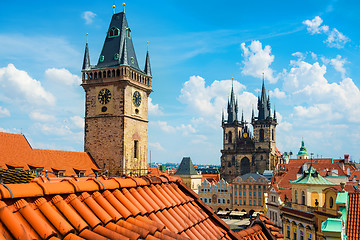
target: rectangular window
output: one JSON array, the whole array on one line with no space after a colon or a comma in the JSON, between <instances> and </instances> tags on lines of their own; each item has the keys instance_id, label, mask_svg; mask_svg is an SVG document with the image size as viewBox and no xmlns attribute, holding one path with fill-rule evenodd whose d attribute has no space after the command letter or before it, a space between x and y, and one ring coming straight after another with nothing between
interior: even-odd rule
<instances>
[{"instance_id":1,"label":"rectangular window","mask_svg":"<svg viewBox=\"0 0 360 240\"><path fill-rule=\"evenodd\" d=\"M291 227L287 226L287 236L286 234L287 238L290 238L290 228Z\"/></svg>"},{"instance_id":2,"label":"rectangular window","mask_svg":"<svg viewBox=\"0 0 360 240\"><path fill-rule=\"evenodd\" d=\"M303 230L302 232L300 229L300 240L304 240Z\"/></svg>"},{"instance_id":3,"label":"rectangular window","mask_svg":"<svg viewBox=\"0 0 360 240\"><path fill-rule=\"evenodd\" d=\"M239 196L241 196L241 191L239 191Z\"/></svg>"},{"instance_id":4,"label":"rectangular window","mask_svg":"<svg viewBox=\"0 0 360 240\"><path fill-rule=\"evenodd\" d=\"M249 192L249 196L252 196L252 192Z\"/></svg>"},{"instance_id":5,"label":"rectangular window","mask_svg":"<svg viewBox=\"0 0 360 240\"><path fill-rule=\"evenodd\" d=\"M230 204L230 199L227 199L227 204Z\"/></svg>"},{"instance_id":6,"label":"rectangular window","mask_svg":"<svg viewBox=\"0 0 360 240\"><path fill-rule=\"evenodd\" d=\"M252 200L249 200L249 205L252 205Z\"/></svg>"},{"instance_id":7,"label":"rectangular window","mask_svg":"<svg viewBox=\"0 0 360 240\"><path fill-rule=\"evenodd\" d=\"M222 202L223 202L224 205L225 203L225 199L224 198Z\"/></svg>"},{"instance_id":8,"label":"rectangular window","mask_svg":"<svg viewBox=\"0 0 360 240\"><path fill-rule=\"evenodd\" d=\"M207 203L207 198L204 198L204 202Z\"/></svg>"},{"instance_id":9,"label":"rectangular window","mask_svg":"<svg viewBox=\"0 0 360 240\"><path fill-rule=\"evenodd\" d=\"M137 156L138 154L137 155L138 147L138 140L134 140L134 158L135 158L139 157Z\"/></svg>"},{"instance_id":10,"label":"rectangular window","mask_svg":"<svg viewBox=\"0 0 360 240\"><path fill-rule=\"evenodd\" d=\"M222 203L221 202L221 199L218 199L218 204Z\"/></svg>"},{"instance_id":11,"label":"rectangular window","mask_svg":"<svg viewBox=\"0 0 360 240\"><path fill-rule=\"evenodd\" d=\"M235 199L235 204L237 204L237 199Z\"/></svg>"},{"instance_id":12,"label":"rectangular window","mask_svg":"<svg viewBox=\"0 0 360 240\"><path fill-rule=\"evenodd\" d=\"M243 200L243 205L246 205L246 200Z\"/></svg>"},{"instance_id":13,"label":"rectangular window","mask_svg":"<svg viewBox=\"0 0 360 240\"><path fill-rule=\"evenodd\" d=\"M210 204L212 202L211 198L209 198L208 201Z\"/></svg>"},{"instance_id":14,"label":"rectangular window","mask_svg":"<svg viewBox=\"0 0 360 240\"><path fill-rule=\"evenodd\" d=\"M233 195L237 196L237 191L233 192L236 194Z\"/></svg>"},{"instance_id":15,"label":"rectangular window","mask_svg":"<svg viewBox=\"0 0 360 240\"><path fill-rule=\"evenodd\" d=\"M308 233L308 240L312 240L312 236L311 233Z\"/></svg>"},{"instance_id":16,"label":"rectangular window","mask_svg":"<svg viewBox=\"0 0 360 240\"><path fill-rule=\"evenodd\" d=\"M255 199L253 203L254 205L255 207L256 205L256 203Z\"/></svg>"},{"instance_id":17,"label":"rectangular window","mask_svg":"<svg viewBox=\"0 0 360 240\"><path fill-rule=\"evenodd\" d=\"M252 189L252 187L253 186L249 185L249 189Z\"/></svg>"},{"instance_id":18,"label":"rectangular window","mask_svg":"<svg viewBox=\"0 0 360 240\"><path fill-rule=\"evenodd\" d=\"M242 203L242 200L239 200L239 205L243 204Z\"/></svg>"},{"instance_id":19,"label":"rectangular window","mask_svg":"<svg viewBox=\"0 0 360 240\"><path fill-rule=\"evenodd\" d=\"M253 192L253 196L256 197L256 192Z\"/></svg>"},{"instance_id":20,"label":"rectangular window","mask_svg":"<svg viewBox=\"0 0 360 240\"><path fill-rule=\"evenodd\" d=\"M260 207L262 204L262 202L260 201L258 201Z\"/></svg>"},{"instance_id":21,"label":"rectangular window","mask_svg":"<svg viewBox=\"0 0 360 240\"><path fill-rule=\"evenodd\" d=\"M297 239L297 234L296 230L298 229L294 228L293 229L293 239Z\"/></svg>"},{"instance_id":22,"label":"rectangular window","mask_svg":"<svg viewBox=\"0 0 360 240\"><path fill-rule=\"evenodd\" d=\"M243 196L246 196L246 191L243 191Z\"/></svg>"}]
</instances>

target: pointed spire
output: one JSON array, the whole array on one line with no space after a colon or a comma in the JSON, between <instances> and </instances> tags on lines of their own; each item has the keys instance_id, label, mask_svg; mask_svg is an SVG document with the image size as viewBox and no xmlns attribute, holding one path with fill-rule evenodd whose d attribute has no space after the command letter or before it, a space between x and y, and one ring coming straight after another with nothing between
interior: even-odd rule
<instances>
[{"instance_id":1,"label":"pointed spire","mask_svg":"<svg viewBox=\"0 0 360 240\"><path fill-rule=\"evenodd\" d=\"M148 48L149 42L147 42L147 51L145 65L144 72L149 76L153 75L151 73L150 59L149 54L149 50Z\"/></svg>"},{"instance_id":2,"label":"pointed spire","mask_svg":"<svg viewBox=\"0 0 360 240\"><path fill-rule=\"evenodd\" d=\"M123 13L125 13L125 3L121 4L123 5Z\"/></svg>"},{"instance_id":3,"label":"pointed spire","mask_svg":"<svg viewBox=\"0 0 360 240\"><path fill-rule=\"evenodd\" d=\"M126 42L127 42L126 39L126 37L124 40L121 58L120 60L120 64L123 65L128 65L127 51Z\"/></svg>"},{"instance_id":4,"label":"pointed spire","mask_svg":"<svg viewBox=\"0 0 360 240\"><path fill-rule=\"evenodd\" d=\"M252 121L255 120L254 112L254 108L252 106Z\"/></svg>"},{"instance_id":5,"label":"pointed spire","mask_svg":"<svg viewBox=\"0 0 360 240\"><path fill-rule=\"evenodd\" d=\"M84 56L83 65L82 70L86 70L90 69L90 59L89 55L88 42L88 32L86 35L86 44Z\"/></svg>"},{"instance_id":6,"label":"pointed spire","mask_svg":"<svg viewBox=\"0 0 360 240\"><path fill-rule=\"evenodd\" d=\"M275 121L277 120L276 115L276 110L274 105L274 113L273 117Z\"/></svg>"},{"instance_id":7,"label":"pointed spire","mask_svg":"<svg viewBox=\"0 0 360 240\"><path fill-rule=\"evenodd\" d=\"M270 117L271 117L270 104L270 99L266 96L266 92L264 80L264 76L263 75L262 89L260 98L258 98L258 120L265 120Z\"/></svg>"},{"instance_id":8,"label":"pointed spire","mask_svg":"<svg viewBox=\"0 0 360 240\"><path fill-rule=\"evenodd\" d=\"M243 109L242 112L241 122L244 123L244 118Z\"/></svg>"},{"instance_id":9,"label":"pointed spire","mask_svg":"<svg viewBox=\"0 0 360 240\"><path fill-rule=\"evenodd\" d=\"M222 108L222 123L224 123L224 110Z\"/></svg>"},{"instance_id":10,"label":"pointed spire","mask_svg":"<svg viewBox=\"0 0 360 240\"><path fill-rule=\"evenodd\" d=\"M237 103L234 92L233 85L233 77L232 80L232 86L231 90L230 99L228 103L228 123L232 123L236 121L237 121L237 116L238 108Z\"/></svg>"}]
</instances>

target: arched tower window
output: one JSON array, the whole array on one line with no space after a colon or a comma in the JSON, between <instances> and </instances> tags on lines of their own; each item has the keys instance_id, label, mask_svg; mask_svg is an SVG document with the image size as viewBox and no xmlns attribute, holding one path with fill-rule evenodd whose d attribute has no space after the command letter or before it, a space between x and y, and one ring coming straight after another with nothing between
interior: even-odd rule
<instances>
[{"instance_id":1,"label":"arched tower window","mask_svg":"<svg viewBox=\"0 0 360 240\"><path fill-rule=\"evenodd\" d=\"M115 27L111 27L108 33L108 37L110 38L119 36L120 34L120 33L119 29Z\"/></svg>"},{"instance_id":2,"label":"arched tower window","mask_svg":"<svg viewBox=\"0 0 360 240\"><path fill-rule=\"evenodd\" d=\"M245 157L241 160L240 167L241 175L243 175L247 173L250 173L250 160L246 157Z\"/></svg>"},{"instance_id":3,"label":"arched tower window","mask_svg":"<svg viewBox=\"0 0 360 240\"><path fill-rule=\"evenodd\" d=\"M229 143L232 143L232 133L230 130L228 134L228 138L229 140L228 139Z\"/></svg>"},{"instance_id":4,"label":"arched tower window","mask_svg":"<svg viewBox=\"0 0 360 240\"><path fill-rule=\"evenodd\" d=\"M272 140L273 142L275 138L274 133L274 129L272 129Z\"/></svg>"},{"instance_id":5,"label":"arched tower window","mask_svg":"<svg viewBox=\"0 0 360 240\"><path fill-rule=\"evenodd\" d=\"M264 129L260 129L259 134L259 140L260 142L264 142Z\"/></svg>"},{"instance_id":6,"label":"arched tower window","mask_svg":"<svg viewBox=\"0 0 360 240\"><path fill-rule=\"evenodd\" d=\"M305 193L306 192L302 191L302 205L305 205Z\"/></svg>"}]
</instances>

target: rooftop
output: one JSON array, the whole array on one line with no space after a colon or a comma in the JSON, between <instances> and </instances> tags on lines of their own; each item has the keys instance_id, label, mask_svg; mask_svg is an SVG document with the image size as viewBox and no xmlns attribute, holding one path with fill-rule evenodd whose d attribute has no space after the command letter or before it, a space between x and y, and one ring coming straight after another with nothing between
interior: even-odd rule
<instances>
[{"instance_id":1,"label":"rooftop","mask_svg":"<svg viewBox=\"0 0 360 240\"><path fill-rule=\"evenodd\" d=\"M32 183L0 185L0 235L7 239L151 239L207 239L207 235L211 239L241 239L238 235L229 229L229 227L186 186L177 177L166 177L144 176L140 178L108 178L104 177L94 178L81 178L61 180L50 182L45 178L36 178Z\"/></svg>"}]
</instances>

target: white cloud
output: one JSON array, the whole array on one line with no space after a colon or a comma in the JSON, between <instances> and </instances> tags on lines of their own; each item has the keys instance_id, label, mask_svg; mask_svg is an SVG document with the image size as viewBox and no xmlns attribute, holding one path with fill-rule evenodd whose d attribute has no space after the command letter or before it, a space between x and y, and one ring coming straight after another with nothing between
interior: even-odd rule
<instances>
[{"instance_id":1,"label":"white cloud","mask_svg":"<svg viewBox=\"0 0 360 240\"><path fill-rule=\"evenodd\" d=\"M343 48L345 44L349 41L350 41L350 39L340 32L335 28L328 34L328 38L324 41L328 44L329 47L342 48Z\"/></svg>"},{"instance_id":2,"label":"white cloud","mask_svg":"<svg viewBox=\"0 0 360 240\"><path fill-rule=\"evenodd\" d=\"M317 54L316 54L312 52L311 51L311 56L313 60L317 60L318 59Z\"/></svg>"},{"instance_id":3,"label":"white cloud","mask_svg":"<svg viewBox=\"0 0 360 240\"><path fill-rule=\"evenodd\" d=\"M154 122L153 125L157 125L161 130L167 133L174 133L178 132L182 134L183 136L187 136L191 134L196 133L196 129L190 124L184 125L186 124L181 124L178 126L172 126L168 125L168 123L164 121L156 121L158 122Z\"/></svg>"},{"instance_id":4,"label":"white cloud","mask_svg":"<svg viewBox=\"0 0 360 240\"><path fill-rule=\"evenodd\" d=\"M83 118L79 116L72 116L74 117L70 117L70 119L74 125L74 126L78 128L83 129L85 125L84 118Z\"/></svg>"},{"instance_id":5,"label":"white cloud","mask_svg":"<svg viewBox=\"0 0 360 240\"><path fill-rule=\"evenodd\" d=\"M347 63L346 59L342 59L342 58L340 55L336 55L338 56L334 59L332 59L331 58L330 63L335 69L337 71L340 73L341 73L342 78L345 78L346 71L344 67L344 64Z\"/></svg>"},{"instance_id":6,"label":"white cloud","mask_svg":"<svg viewBox=\"0 0 360 240\"><path fill-rule=\"evenodd\" d=\"M80 77L69 72L67 69L63 68L62 69L50 68L45 71L45 76L47 79L52 81L58 83L70 86L71 85L80 85L82 81Z\"/></svg>"},{"instance_id":7,"label":"white cloud","mask_svg":"<svg viewBox=\"0 0 360 240\"><path fill-rule=\"evenodd\" d=\"M302 61L298 61L296 62L292 62L292 67L289 72L284 71L284 82L283 89L289 94L292 101L297 103L297 105L294 109L295 116L305 119L317 119L320 121L330 121L343 119L344 120L352 122L359 122L360 120L360 93L359 89L350 78L346 78L339 82L329 83L325 77L326 69L325 65L320 66L318 62L312 64Z\"/></svg>"},{"instance_id":8,"label":"white cloud","mask_svg":"<svg viewBox=\"0 0 360 240\"><path fill-rule=\"evenodd\" d=\"M277 98L281 99L286 97L286 96L285 92L284 92L280 90L278 89L280 88L275 88L273 92L271 89L269 93L271 97Z\"/></svg>"},{"instance_id":9,"label":"white cloud","mask_svg":"<svg viewBox=\"0 0 360 240\"><path fill-rule=\"evenodd\" d=\"M6 108L0 106L0 117L9 117L10 115L10 111Z\"/></svg>"},{"instance_id":10,"label":"white cloud","mask_svg":"<svg viewBox=\"0 0 360 240\"><path fill-rule=\"evenodd\" d=\"M327 32L329 29L329 27L325 25L324 25L320 27L320 26L323 22L323 20L318 16L317 15L314 19L310 20L306 20L302 23L305 24L307 26L307 30L312 34L318 34L323 32Z\"/></svg>"},{"instance_id":11,"label":"white cloud","mask_svg":"<svg viewBox=\"0 0 360 240\"><path fill-rule=\"evenodd\" d=\"M47 114L42 113L37 111L33 112L32 111L29 115L32 120L39 121L43 122L54 121L56 120L55 116L54 116Z\"/></svg>"},{"instance_id":12,"label":"white cloud","mask_svg":"<svg viewBox=\"0 0 360 240\"><path fill-rule=\"evenodd\" d=\"M86 11L82 13L82 17L85 21L86 24L90 24L92 23L94 18L95 18L96 14L90 11Z\"/></svg>"},{"instance_id":13,"label":"white cloud","mask_svg":"<svg viewBox=\"0 0 360 240\"><path fill-rule=\"evenodd\" d=\"M296 52L291 55L297 57L302 60L305 58L303 53L299 52Z\"/></svg>"},{"instance_id":14,"label":"white cloud","mask_svg":"<svg viewBox=\"0 0 360 240\"><path fill-rule=\"evenodd\" d=\"M148 109L149 115L162 115L163 113L160 109L159 105L157 104L153 104L152 102L152 98L149 97L148 100Z\"/></svg>"},{"instance_id":15,"label":"white cloud","mask_svg":"<svg viewBox=\"0 0 360 240\"><path fill-rule=\"evenodd\" d=\"M153 148L160 151L165 151L165 150L159 142L154 142L156 143L149 142L149 149Z\"/></svg>"},{"instance_id":16,"label":"white cloud","mask_svg":"<svg viewBox=\"0 0 360 240\"><path fill-rule=\"evenodd\" d=\"M247 46L246 48L245 43L241 43L241 48L243 52L243 56L244 58L243 63L244 65L241 72L245 75L252 76L258 78L262 78L264 72L264 77L271 83L277 83L278 78L274 76L274 71L269 67L274 60L274 55L271 55L271 47L268 45L265 46L263 50L261 41L252 41L248 48Z\"/></svg>"},{"instance_id":17,"label":"white cloud","mask_svg":"<svg viewBox=\"0 0 360 240\"><path fill-rule=\"evenodd\" d=\"M0 84L3 97L10 101L15 99L21 102L27 102L32 104L41 105L55 105L55 97L49 92L44 89L39 81L34 79L29 76L27 72L18 69L12 64L10 64L6 67L0 68Z\"/></svg>"},{"instance_id":18,"label":"white cloud","mask_svg":"<svg viewBox=\"0 0 360 240\"><path fill-rule=\"evenodd\" d=\"M182 103L186 104L193 112L200 116L218 116L219 119L221 115L221 109L225 108L227 103L227 99L230 94L231 86L231 80L225 80L219 81L215 80L210 86L205 86L205 79L199 76L191 76L189 81L185 82L180 94L179 99ZM245 86L234 80L234 92L236 93L245 89ZM239 100L239 107L241 107L243 103Z\"/></svg>"},{"instance_id":19,"label":"white cloud","mask_svg":"<svg viewBox=\"0 0 360 240\"><path fill-rule=\"evenodd\" d=\"M328 25L320 25L324 22L323 21L319 16L317 16L312 20L306 20L302 22L307 26L308 33L309 32L312 34L326 34L327 38L324 42L330 47L341 48L345 47L344 46L350 39L335 28L334 27L331 31Z\"/></svg>"}]
</instances>

